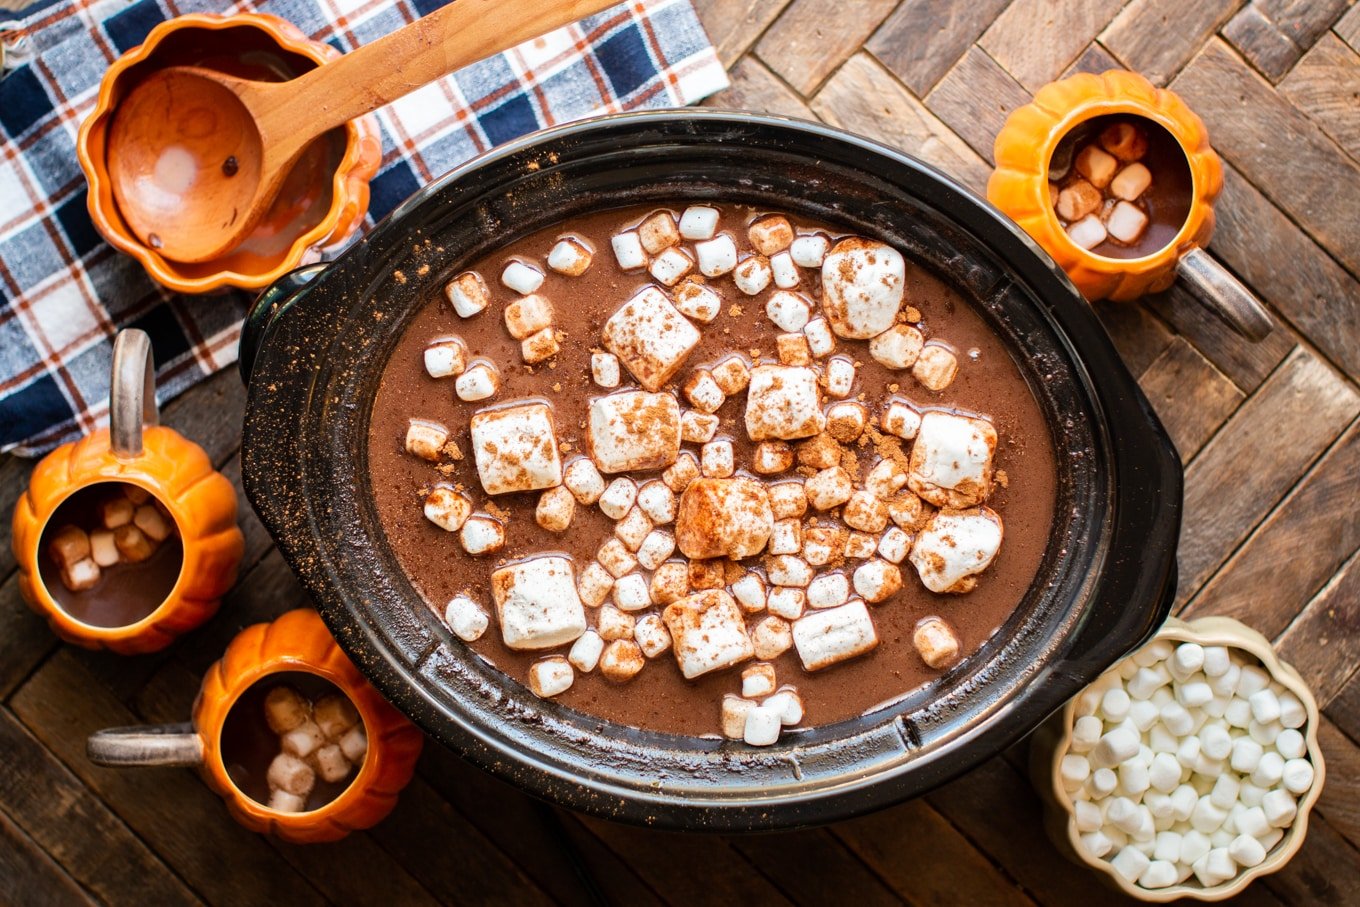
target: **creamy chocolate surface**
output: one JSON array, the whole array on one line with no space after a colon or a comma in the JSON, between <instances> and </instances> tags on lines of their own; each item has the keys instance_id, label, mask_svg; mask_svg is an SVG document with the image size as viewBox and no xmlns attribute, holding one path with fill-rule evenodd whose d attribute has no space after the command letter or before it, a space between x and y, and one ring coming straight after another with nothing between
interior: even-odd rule
<instances>
[{"instance_id":1,"label":"creamy chocolate surface","mask_svg":"<svg viewBox=\"0 0 1360 907\"><path fill-rule=\"evenodd\" d=\"M385 368L371 412L369 462L375 504L390 545L412 582L437 614L460 592L480 603L492 619L489 630L469 648L523 684L532 665L547 655L565 655L569 645L539 652L511 651L501 641L489 577L496 567L549 552L571 557L578 577L616 525L595 506L577 505L568 531L551 533L534 522L540 491L487 496L479 481L468 430L474 412L525 399L551 405L562 463L588 452L586 425L591 398L611 393L591 380L591 350L599 351L604 322L640 289L657 282L645 269L624 272L611 251L610 236L638 225L655 207L607 210L543 230L470 265L491 289L491 305L468 319L459 316L434 284L423 307L412 317ZM858 367L850 396L868 407L871 432L845 446L839 461L858 483L895 441L877 430L889 397L908 400L922 411L940 409L984 416L994 424L998 438L994 462L996 481L986 504L1004 520L1004 542L972 592L940 595L926 590L909 558L901 561L902 589L869 609L880 641L874 651L816 672L806 672L793 648L772 660L779 685L795 685L807 709L803 727L846 719L908 692L942 673L926 665L911 641L919 621L938 615L958 634L962 658L976 651L1014 611L1031 583L1048 543L1057 495L1054 456L1042 412L1000 339L945 281L907 259L904 306L918 310L925 340L945 343L958 356L958 376L941 392L930 391L905 370L890 370L870 356L868 341L837 337L835 354L851 358ZM667 649L628 682L612 684L597 671L580 673L557 701L592 715L648 729L688 734L717 735L723 694L740 694L742 665L684 680L673 652ZM736 353L775 365L778 329L764 312L774 285L751 297L738 290L730 274L705 281L722 296L722 311L710 324L695 323L702 340L661 391L675 393L684 411L692 408L680 388L694 371ZM537 266L546 277L537 294L550 300L561 349L551 359L530 367L502 317L505 307L522 297L500 283L504 266L517 259ZM424 517L424 497L437 482L455 484L471 498L474 510L502 519L508 536L504 548L477 558L464 553L456 532L445 531ZM453 378L430 378L422 362L429 342L450 335L463 339L470 359L491 360L502 380L494 397L469 404L455 396ZM718 410L718 436L733 442L737 475L750 475L754 447L744 423L746 392L731 395ZM407 452L403 443L412 418L442 423L462 457L431 463ZM578 237L595 252L590 268L578 278L548 270L543 261L559 238ZM750 254L747 225L770 212L717 204L721 214L718 231L732 233L743 256ZM799 291L814 302L813 318L819 317L822 289L818 268L800 268ZM819 230L835 240L852 234L790 214L799 235ZM839 526L838 509L819 514L810 508L802 521ZM804 478L796 466L785 474L753 477L764 483ZM625 367L619 390L640 389ZM764 557L741 560L741 568L763 570ZM640 485L662 471L629 473ZM863 560L845 560L839 568L848 574ZM586 607L587 622L593 627L600 609ZM913 443L896 442L904 463ZM700 444L682 444L698 460ZM823 408L838 401L824 395ZM671 208L677 220L685 206Z\"/></svg>"}]
</instances>

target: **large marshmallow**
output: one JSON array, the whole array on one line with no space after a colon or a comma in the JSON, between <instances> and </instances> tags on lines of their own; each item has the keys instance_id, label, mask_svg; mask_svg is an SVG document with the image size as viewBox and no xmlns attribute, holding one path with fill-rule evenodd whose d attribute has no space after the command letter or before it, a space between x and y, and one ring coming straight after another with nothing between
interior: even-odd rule
<instances>
[{"instance_id":1,"label":"large marshmallow","mask_svg":"<svg viewBox=\"0 0 1360 907\"><path fill-rule=\"evenodd\" d=\"M963 509L981 504L992 491L993 457L997 444L997 433L990 422L982 418L932 411L924 415L911 453L908 483L912 491L930 503L940 508Z\"/></svg>"},{"instance_id":2,"label":"large marshmallow","mask_svg":"<svg viewBox=\"0 0 1360 907\"><path fill-rule=\"evenodd\" d=\"M732 666L753 657L755 648L747 634L742 611L730 594L722 590L704 590L673 603L665 609L663 616L674 642L674 652L683 676L687 679Z\"/></svg>"},{"instance_id":3,"label":"large marshmallow","mask_svg":"<svg viewBox=\"0 0 1360 907\"><path fill-rule=\"evenodd\" d=\"M841 337L863 339L873 338L892 327L902 304L904 291L905 263L901 253L882 243L853 236L839 242L824 259L821 270L823 292L822 307L834 332Z\"/></svg>"},{"instance_id":4,"label":"large marshmallow","mask_svg":"<svg viewBox=\"0 0 1360 907\"><path fill-rule=\"evenodd\" d=\"M675 374L699 341L700 333L672 304L666 294L653 285L642 289L609 318L604 327L602 336L604 347L616 354L641 385L649 391L657 391Z\"/></svg>"},{"instance_id":5,"label":"large marshmallow","mask_svg":"<svg viewBox=\"0 0 1360 907\"><path fill-rule=\"evenodd\" d=\"M491 581L503 642L508 648L518 650L536 650L556 647L573 641L587 629L585 612L578 594L571 561L562 556L542 556L500 568L492 573Z\"/></svg>"},{"instance_id":6,"label":"large marshmallow","mask_svg":"<svg viewBox=\"0 0 1360 907\"><path fill-rule=\"evenodd\" d=\"M879 644L873 621L863 601L856 600L839 607L812 611L793 624L793 637L794 643L805 670L816 671L870 651Z\"/></svg>"},{"instance_id":7,"label":"large marshmallow","mask_svg":"<svg viewBox=\"0 0 1360 907\"><path fill-rule=\"evenodd\" d=\"M672 395L631 391L596 398L591 401L587 430L587 439L591 456L601 472L608 473L661 469L675 462L678 455L681 441L679 404Z\"/></svg>"},{"instance_id":8,"label":"large marshmallow","mask_svg":"<svg viewBox=\"0 0 1360 907\"><path fill-rule=\"evenodd\" d=\"M1003 535L1001 518L989 508L983 507L968 511L935 513L918 536L911 550L910 559L924 585L933 592L966 593L976 586L975 576L989 567L998 552Z\"/></svg>"},{"instance_id":9,"label":"large marshmallow","mask_svg":"<svg viewBox=\"0 0 1360 907\"><path fill-rule=\"evenodd\" d=\"M479 411L471 418L471 438L480 481L487 494L491 495L548 488L561 484L562 468L556 440L552 409L544 403L520 403L496 409Z\"/></svg>"},{"instance_id":10,"label":"large marshmallow","mask_svg":"<svg viewBox=\"0 0 1360 907\"><path fill-rule=\"evenodd\" d=\"M816 373L805 367L761 365L752 370L745 414L745 425L750 438L757 441L771 439L789 440L809 437L820 433L825 427L825 417L820 408Z\"/></svg>"},{"instance_id":11,"label":"large marshmallow","mask_svg":"<svg viewBox=\"0 0 1360 907\"><path fill-rule=\"evenodd\" d=\"M681 496L676 525L676 541L681 553L692 559L727 557L738 559L756 555L764 548L773 530L774 518L768 494L763 484L748 478L705 478L692 480Z\"/></svg>"}]
</instances>

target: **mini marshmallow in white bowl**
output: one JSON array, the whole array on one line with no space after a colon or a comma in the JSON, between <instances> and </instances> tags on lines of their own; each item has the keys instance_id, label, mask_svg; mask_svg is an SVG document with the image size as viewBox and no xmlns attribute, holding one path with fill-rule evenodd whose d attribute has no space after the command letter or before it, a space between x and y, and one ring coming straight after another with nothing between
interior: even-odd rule
<instances>
[{"instance_id":1,"label":"mini marshmallow in white bowl","mask_svg":"<svg viewBox=\"0 0 1360 907\"><path fill-rule=\"evenodd\" d=\"M1170 618L1151 643L1114 666L1036 731L1031 761L1035 782L1050 815L1046 824L1060 849L1101 872L1110 883L1139 901L1166 902L1182 898L1215 901L1234 896L1255 878L1281 869L1303 844L1309 815L1324 781L1324 767L1317 739L1318 712L1314 698L1297 671L1277 658L1268 639L1230 618L1210 617L1187 623Z\"/></svg>"}]
</instances>

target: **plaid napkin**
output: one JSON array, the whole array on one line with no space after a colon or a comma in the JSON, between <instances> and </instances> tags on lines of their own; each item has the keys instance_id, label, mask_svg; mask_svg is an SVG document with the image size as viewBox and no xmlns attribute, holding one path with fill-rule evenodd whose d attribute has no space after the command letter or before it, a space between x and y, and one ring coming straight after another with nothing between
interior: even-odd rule
<instances>
[{"instance_id":1,"label":"plaid napkin","mask_svg":"<svg viewBox=\"0 0 1360 907\"><path fill-rule=\"evenodd\" d=\"M86 184L73 151L79 124L95 104L99 79L113 59L141 42L155 25L177 14L255 10L277 15L343 51L365 44L442 5L447 0L263 0L257 4L216 0L57 0L18 22L19 32L0 32L15 68L0 78L0 405L0 450L33 456L106 422L112 336L123 327L143 328L152 337L162 402L233 362L248 295L240 292L201 297L180 296L154 285L137 264L100 240L86 212ZM726 74L688 0L634 0L457 72L378 112L385 156L372 186L368 227L429 180L494 145L549 125L608 112L689 104L727 86Z\"/></svg>"}]
</instances>

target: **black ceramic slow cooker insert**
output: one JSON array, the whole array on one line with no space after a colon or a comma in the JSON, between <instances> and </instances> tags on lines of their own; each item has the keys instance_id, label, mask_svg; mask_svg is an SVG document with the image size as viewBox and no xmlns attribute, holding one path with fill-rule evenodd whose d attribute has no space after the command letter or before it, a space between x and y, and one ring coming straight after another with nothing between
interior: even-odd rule
<instances>
[{"instance_id":1,"label":"black ceramic slow cooker insert","mask_svg":"<svg viewBox=\"0 0 1360 907\"><path fill-rule=\"evenodd\" d=\"M251 502L341 644L380 689L428 733L474 762L533 794L584 812L662 827L729 831L795 827L857 815L927 791L1010 745L1162 623L1173 598L1182 478L1174 448L1089 307L1050 259L1005 217L949 177L900 152L820 124L712 110L667 110L584 121L534 134L475 159L417 193L336 262L291 274L263 294L247 323L241 361L249 386L243 453L244 482ZM384 364L412 313L466 263L536 230L585 212L639 203L678 204L699 200L743 203L801 213L886 242L949 281L1003 339L1046 414L1058 463L1058 504L1048 552L1022 604L983 649L932 683L857 719L785 733L773 748L660 733L613 724L539 698L471 653L426 606L387 546L368 490L367 439L371 403Z\"/></svg>"}]
</instances>

